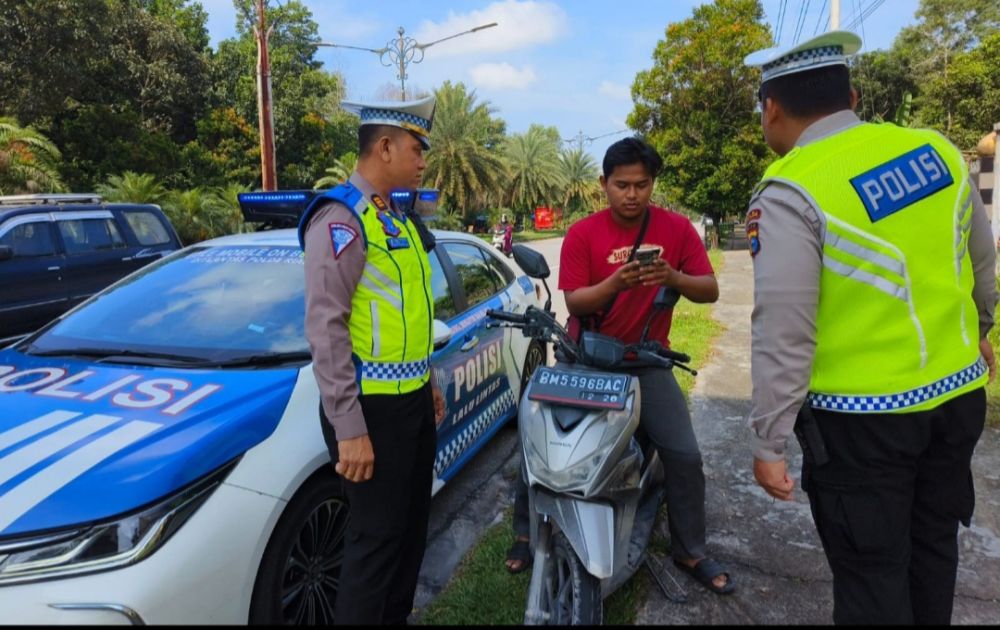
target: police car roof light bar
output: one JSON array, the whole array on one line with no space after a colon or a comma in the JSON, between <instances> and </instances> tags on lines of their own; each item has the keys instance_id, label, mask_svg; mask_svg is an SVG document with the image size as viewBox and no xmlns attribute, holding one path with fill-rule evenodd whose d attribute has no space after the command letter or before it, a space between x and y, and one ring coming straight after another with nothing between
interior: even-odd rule
<instances>
[{"instance_id":1,"label":"police car roof light bar","mask_svg":"<svg viewBox=\"0 0 1000 630\"><path fill-rule=\"evenodd\" d=\"M241 193L237 195L241 211L246 222L251 223L264 223L274 227L296 227L304 211L317 196L325 192L324 190L288 190L284 191L258 192Z\"/></svg>"},{"instance_id":2,"label":"police car roof light bar","mask_svg":"<svg viewBox=\"0 0 1000 630\"><path fill-rule=\"evenodd\" d=\"M38 193L34 194L28 194L0 196L0 205L42 205L66 203L100 203L104 200L100 195L93 193Z\"/></svg>"}]
</instances>

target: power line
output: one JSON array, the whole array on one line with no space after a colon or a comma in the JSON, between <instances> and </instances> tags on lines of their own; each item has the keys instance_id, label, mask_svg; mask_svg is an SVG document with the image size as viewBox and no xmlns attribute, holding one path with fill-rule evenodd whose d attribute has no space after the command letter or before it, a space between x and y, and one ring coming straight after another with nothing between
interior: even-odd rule
<instances>
[{"instance_id":1,"label":"power line","mask_svg":"<svg viewBox=\"0 0 1000 630\"><path fill-rule=\"evenodd\" d=\"M820 10L816 25L813 35L816 36L818 32L821 23L822 23L827 4L827 0L824 0L823 4Z\"/></svg>"},{"instance_id":2,"label":"power line","mask_svg":"<svg viewBox=\"0 0 1000 630\"><path fill-rule=\"evenodd\" d=\"M811 0L803 0L800 4L800 10L793 43L798 43L805 24L806 18L811 4Z\"/></svg>"},{"instance_id":3,"label":"power line","mask_svg":"<svg viewBox=\"0 0 1000 630\"><path fill-rule=\"evenodd\" d=\"M848 30L852 30L859 25L863 23L864 20L870 18L872 14L880 8L884 4L885 0L873 0L866 9L862 9L859 16L849 23Z\"/></svg>"},{"instance_id":4,"label":"power line","mask_svg":"<svg viewBox=\"0 0 1000 630\"><path fill-rule=\"evenodd\" d=\"M777 20L777 27L775 39L775 44L780 46L781 34L788 0L781 0L781 4L779 6L779 10Z\"/></svg>"}]
</instances>

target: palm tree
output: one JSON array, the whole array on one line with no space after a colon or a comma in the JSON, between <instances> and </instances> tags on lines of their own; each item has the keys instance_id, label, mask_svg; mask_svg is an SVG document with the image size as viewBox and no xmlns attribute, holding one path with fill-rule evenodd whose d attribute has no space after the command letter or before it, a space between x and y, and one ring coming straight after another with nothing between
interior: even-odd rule
<instances>
[{"instance_id":1,"label":"palm tree","mask_svg":"<svg viewBox=\"0 0 1000 630\"><path fill-rule=\"evenodd\" d=\"M526 133L511 136L505 146L505 150L510 176L510 182L507 188L510 206L528 211L539 205L548 205L560 198L559 192L566 187L567 181L560 165L559 146L558 135L554 135L540 125L532 125Z\"/></svg>"},{"instance_id":2,"label":"palm tree","mask_svg":"<svg viewBox=\"0 0 1000 630\"><path fill-rule=\"evenodd\" d=\"M563 151L559 157L563 175L566 181L562 199L565 210L569 213L574 213L593 210L599 202L601 191L598 180L598 168L592 156L584 152L582 148Z\"/></svg>"},{"instance_id":3,"label":"palm tree","mask_svg":"<svg viewBox=\"0 0 1000 630\"><path fill-rule=\"evenodd\" d=\"M61 160L61 154L54 144L43 135L30 127L21 127L14 118L0 117L0 194L9 193L30 193L42 191L61 192L66 190L58 172L58 165Z\"/></svg>"},{"instance_id":4,"label":"palm tree","mask_svg":"<svg viewBox=\"0 0 1000 630\"><path fill-rule=\"evenodd\" d=\"M441 206L461 215L475 207L481 207L490 193L499 190L505 177L504 163L500 155L492 150L502 134L503 122L490 117L496 110L486 101L477 103L475 92L468 92L463 83L453 84L447 80L436 92L437 97L431 148L427 157L427 166L424 176L424 182L442 192Z\"/></svg>"},{"instance_id":5,"label":"palm tree","mask_svg":"<svg viewBox=\"0 0 1000 630\"><path fill-rule=\"evenodd\" d=\"M348 180L356 167L358 158L357 154L353 152L348 152L334 160L334 166L325 169L327 175L316 181L314 185L314 189L321 189L332 188Z\"/></svg>"},{"instance_id":6,"label":"palm tree","mask_svg":"<svg viewBox=\"0 0 1000 630\"><path fill-rule=\"evenodd\" d=\"M165 200L168 194L166 189L150 174L138 174L131 171L127 171L122 174L109 176L106 182L95 187L97 192L107 201L152 204L160 204Z\"/></svg>"}]
</instances>

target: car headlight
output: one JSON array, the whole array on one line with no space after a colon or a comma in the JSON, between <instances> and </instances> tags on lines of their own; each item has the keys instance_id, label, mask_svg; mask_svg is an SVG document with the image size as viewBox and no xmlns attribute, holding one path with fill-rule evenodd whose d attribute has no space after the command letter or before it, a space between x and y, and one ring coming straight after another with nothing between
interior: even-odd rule
<instances>
[{"instance_id":1,"label":"car headlight","mask_svg":"<svg viewBox=\"0 0 1000 630\"><path fill-rule=\"evenodd\" d=\"M138 512L107 522L39 536L0 541L0 586L58 578L71 577L123 567L139 562L157 550L186 522L220 485L239 459L237 458L179 491Z\"/></svg>"},{"instance_id":2,"label":"car headlight","mask_svg":"<svg viewBox=\"0 0 1000 630\"><path fill-rule=\"evenodd\" d=\"M535 477L551 489L559 492L584 491L593 481L605 464L615 464L609 461L609 454L629 442L624 439L626 432L630 438L632 431L628 431L630 423L638 424L638 419L633 413L637 396L631 393L623 411L611 410L604 413L602 422L589 424L581 423L572 429L563 440L574 445L576 453L566 465L558 465L550 461L549 442L555 423L548 419L542 420L542 406L536 401L529 401L528 415L539 420L532 422L521 422L519 426L524 433L526 465Z\"/></svg>"}]
</instances>

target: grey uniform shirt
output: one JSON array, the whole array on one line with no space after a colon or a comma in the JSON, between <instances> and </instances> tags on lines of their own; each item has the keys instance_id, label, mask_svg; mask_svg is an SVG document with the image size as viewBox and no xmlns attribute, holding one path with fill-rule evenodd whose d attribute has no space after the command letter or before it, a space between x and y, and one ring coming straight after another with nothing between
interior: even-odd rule
<instances>
[{"instance_id":1,"label":"grey uniform shirt","mask_svg":"<svg viewBox=\"0 0 1000 630\"><path fill-rule=\"evenodd\" d=\"M816 342L816 321L822 260L824 226L818 212L807 199L791 187L773 182L755 194L749 205L748 228L752 220L758 223L760 249L754 258L754 307L751 326L752 407L748 423L753 433L753 455L763 461L782 461L799 410L807 397ZM974 206L969 242L969 250L975 277L973 295L979 314L980 338L984 338L992 326L997 296L994 272L995 250L988 216L974 184L971 193ZM817 121L806 129L797 141L797 146L803 146L862 123L852 111L842 111Z\"/></svg>"},{"instance_id":2,"label":"grey uniform shirt","mask_svg":"<svg viewBox=\"0 0 1000 630\"><path fill-rule=\"evenodd\" d=\"M352 357L353 349L348 325L354 292L362 276L366 261L366 250L362 227L351 210L338 202L329 202L314 213L305 231L305 266L306 310L305 329L313 360L313 371L320 391L323 408L334 429L338 442L368 434L358 397L360 392ZM358 236L335 256L330 227L335 224L342 224L354 229ZM377 191L356 172L348 180L369 199Z\"/></svg>"}]
</instances>

